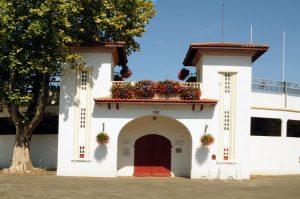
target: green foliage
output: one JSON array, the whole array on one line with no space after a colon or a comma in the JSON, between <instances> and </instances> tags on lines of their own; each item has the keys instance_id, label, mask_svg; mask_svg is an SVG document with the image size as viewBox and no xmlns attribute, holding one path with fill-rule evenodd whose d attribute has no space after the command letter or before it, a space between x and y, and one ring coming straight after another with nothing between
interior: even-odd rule
<instances>
[{"instance_id":1,"label":"green foliage","mask_svg":"<svg viewBox=\"0 0 300 199\"><path fill-rule=\"evenodd\" d=\"M38 95L48 87L43 87L41 79L45 75L49 78L55 74L59 74L62 64L68 62L77 67L81 67L79 60L80 56L71 52L69 46L85 44L91 42L106 42L125 41L127 52L130 53L139 49L139 44L134 40L138 37L141 37L149 20L155 15L154 6L151 0L133 0L129 1L125 0L0 0L0 100L3 100L8 106L12 104L17 105L32 103L36 105L38 101ZM26 115L33 116L32 112Z\"/></svg>"},{"instance_id":2,"label":"green foliage","mask_svg":"<svg viewBox=\"0 0 300 199\"><path fill-rule=\"evenodd\" d=\"M71 4L66 0L6 0L0 0L0 55L0 96L8 104L21 104L28 103L34 99L35 95L40 92L41 84L41 76L45 74L51 75L60 70L61 63L68 61L67 58L79 57L69 51L65 41L70 37L65 34L66 26L65 22L67 21L70 8L76 5Z\"/></svg>"},{"instance_id":3,"label":"green foliage","mask_svg":"<svg viewBox=\"0 0 300 199\"><path fill-rule=\"evenodd\" d=\"M100 0L76 0L76 7L73 7L74 15L72 15L67 19L70 23L70 29L68 29L68 34L78 42L83 43L87 42L112 41L125 41L128 55L133 51L139 50L139 44L134 40L138 37L141 37L145 31L145 27L149 22L149 20L155 15L154 5L151 0Z\"/></svg>"}]
</instances>

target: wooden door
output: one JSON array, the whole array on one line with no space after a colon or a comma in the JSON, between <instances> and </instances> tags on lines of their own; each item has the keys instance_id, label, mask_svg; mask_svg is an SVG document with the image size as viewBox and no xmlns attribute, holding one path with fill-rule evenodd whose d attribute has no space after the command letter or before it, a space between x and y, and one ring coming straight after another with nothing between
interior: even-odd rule
<instances>
[{"instance_id":1,"label":"wooden door","mask_svg":"<svg viewBox=\"0 0 300 199\"><path fill-rule=\"evenodd\" d=\"M171 142L166 138L162 136L153 134L143 136L136 140L135 144L134 161L134 176L171 176Z\"/></svg>"}]
</instances>

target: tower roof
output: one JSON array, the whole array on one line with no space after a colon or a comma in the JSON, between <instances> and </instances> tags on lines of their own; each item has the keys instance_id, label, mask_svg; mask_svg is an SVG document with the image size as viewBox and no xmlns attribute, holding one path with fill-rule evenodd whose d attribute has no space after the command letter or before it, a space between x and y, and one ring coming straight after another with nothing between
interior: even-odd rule
<instances>
[{"instance_id":1,"label":"tower roof","mask_svg":"<svg viewBox=\"0 0 300 199\"><path fill-rule=\"evenodd\" d=\"M221 42L223 43L191 43L191 44L185 58L183 62L184 66L195 66L203 55L211 55L232 56L251 56L252 58L252 63L268 50L269 46L267 45L252 44L232 43L225 43Z\"/></svg>"}]
</instances>

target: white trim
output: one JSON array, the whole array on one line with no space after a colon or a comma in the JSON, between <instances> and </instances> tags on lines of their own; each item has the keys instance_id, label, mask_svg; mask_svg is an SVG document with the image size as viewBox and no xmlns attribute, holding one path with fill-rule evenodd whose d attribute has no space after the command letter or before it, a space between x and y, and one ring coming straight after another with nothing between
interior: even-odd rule
<instances>
[{"instance_id":1,"label":"white trim","mask_svg":"<svg viewBox=\"0 0 300 199\"><path fill-rule=\"evenodd\" d=\"M300 113L300 109L296 109L282 108L268 107L264 107L252 106L251 109L266 110L281 111L293 112Z\"/></svg>"},{"instance_id":2,"label":"white trim","mask_svg":"<svg viewBox=\"0 0 300 199\"><path fill-rule=\"evenodd\" d=\"M78 151L78 145L79 125L79 117L78 117L80 113L79 111L80 99L80 87L81 89L80 83L81 85L80 76L80 70L77 70L76 73L76 93L74 103L75 108L74 121L74 127L73 142L73 158L76 159L77 159L79 154Z\"/></svg>"},{"instance_id":3,"label":"white trim","mask_svg":"<svg viewBox=\"0 0 300 199\"><path fill-rule=\"evenodd\" d=\"M220 123L219 121L220 127L220 137L219 135L220 140L219 142L218 159L217 157L218 162L231 162L235 160L235 144L236 118L235 120L236 114L236 76L237 72L226 72L224 71L220 72L219 70L221 84L220 95ZM224 147L225 149L224 142L225 144L224 138L225 140L224 133L224 126L225 120L224 111L226 110L229 111L229 132L226 130L228 138L228 160L224 160ZM225 92L227 94L227 98L226 99L229 100L229 104L226 105L230 107L228 107L227 106L225 110ZM226 75L228 80L228 78L227 74L229 74L229 85L225 83Z\"/></svg>"}]
</instances>

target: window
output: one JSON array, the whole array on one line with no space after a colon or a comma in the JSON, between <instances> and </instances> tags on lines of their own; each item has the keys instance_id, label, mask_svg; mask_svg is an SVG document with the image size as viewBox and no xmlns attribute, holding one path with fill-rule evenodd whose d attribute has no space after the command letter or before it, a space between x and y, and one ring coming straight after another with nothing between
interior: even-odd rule
<instances>
[{"instance_id":1,"label":"window","mask_svg":"<svg viewBox=\"0 0 300 199\"><path fill-rule=\"evenodd\" d=\"M288 120L287 123L287 137L300 137L300 121L296 120Z\"/></svg>"},{"instance_id":2,"label":"window","mask_svg":"<svg viewBox=\"0 0 300 199\"><path fill-rule=\"evenodd\" d=\"M281 136L281 120L279 119L270 118L266 118L252 117L251 120L251 136Z\"/></svg>"},{"instance_id":3,"label":"window","mask_svg":"<svg viewBox=\"0 0 300 199\"><path fill-rule=\"evenodd\" d=\"M225 73L225 93L230 93L231 87L230 89L230 84L231 74L227 73Z\"/></svg>"},{"instance_id":4,"label":"window","mask_svg":"<svg viewBox=\"0 0 300 199\"><path fill-rule=\"evenodd\" d=\"M83 70L82 72L81 70L81 90L86 90L87 89L88 75L87 70Z\"/></svg>"}]
</instances>

